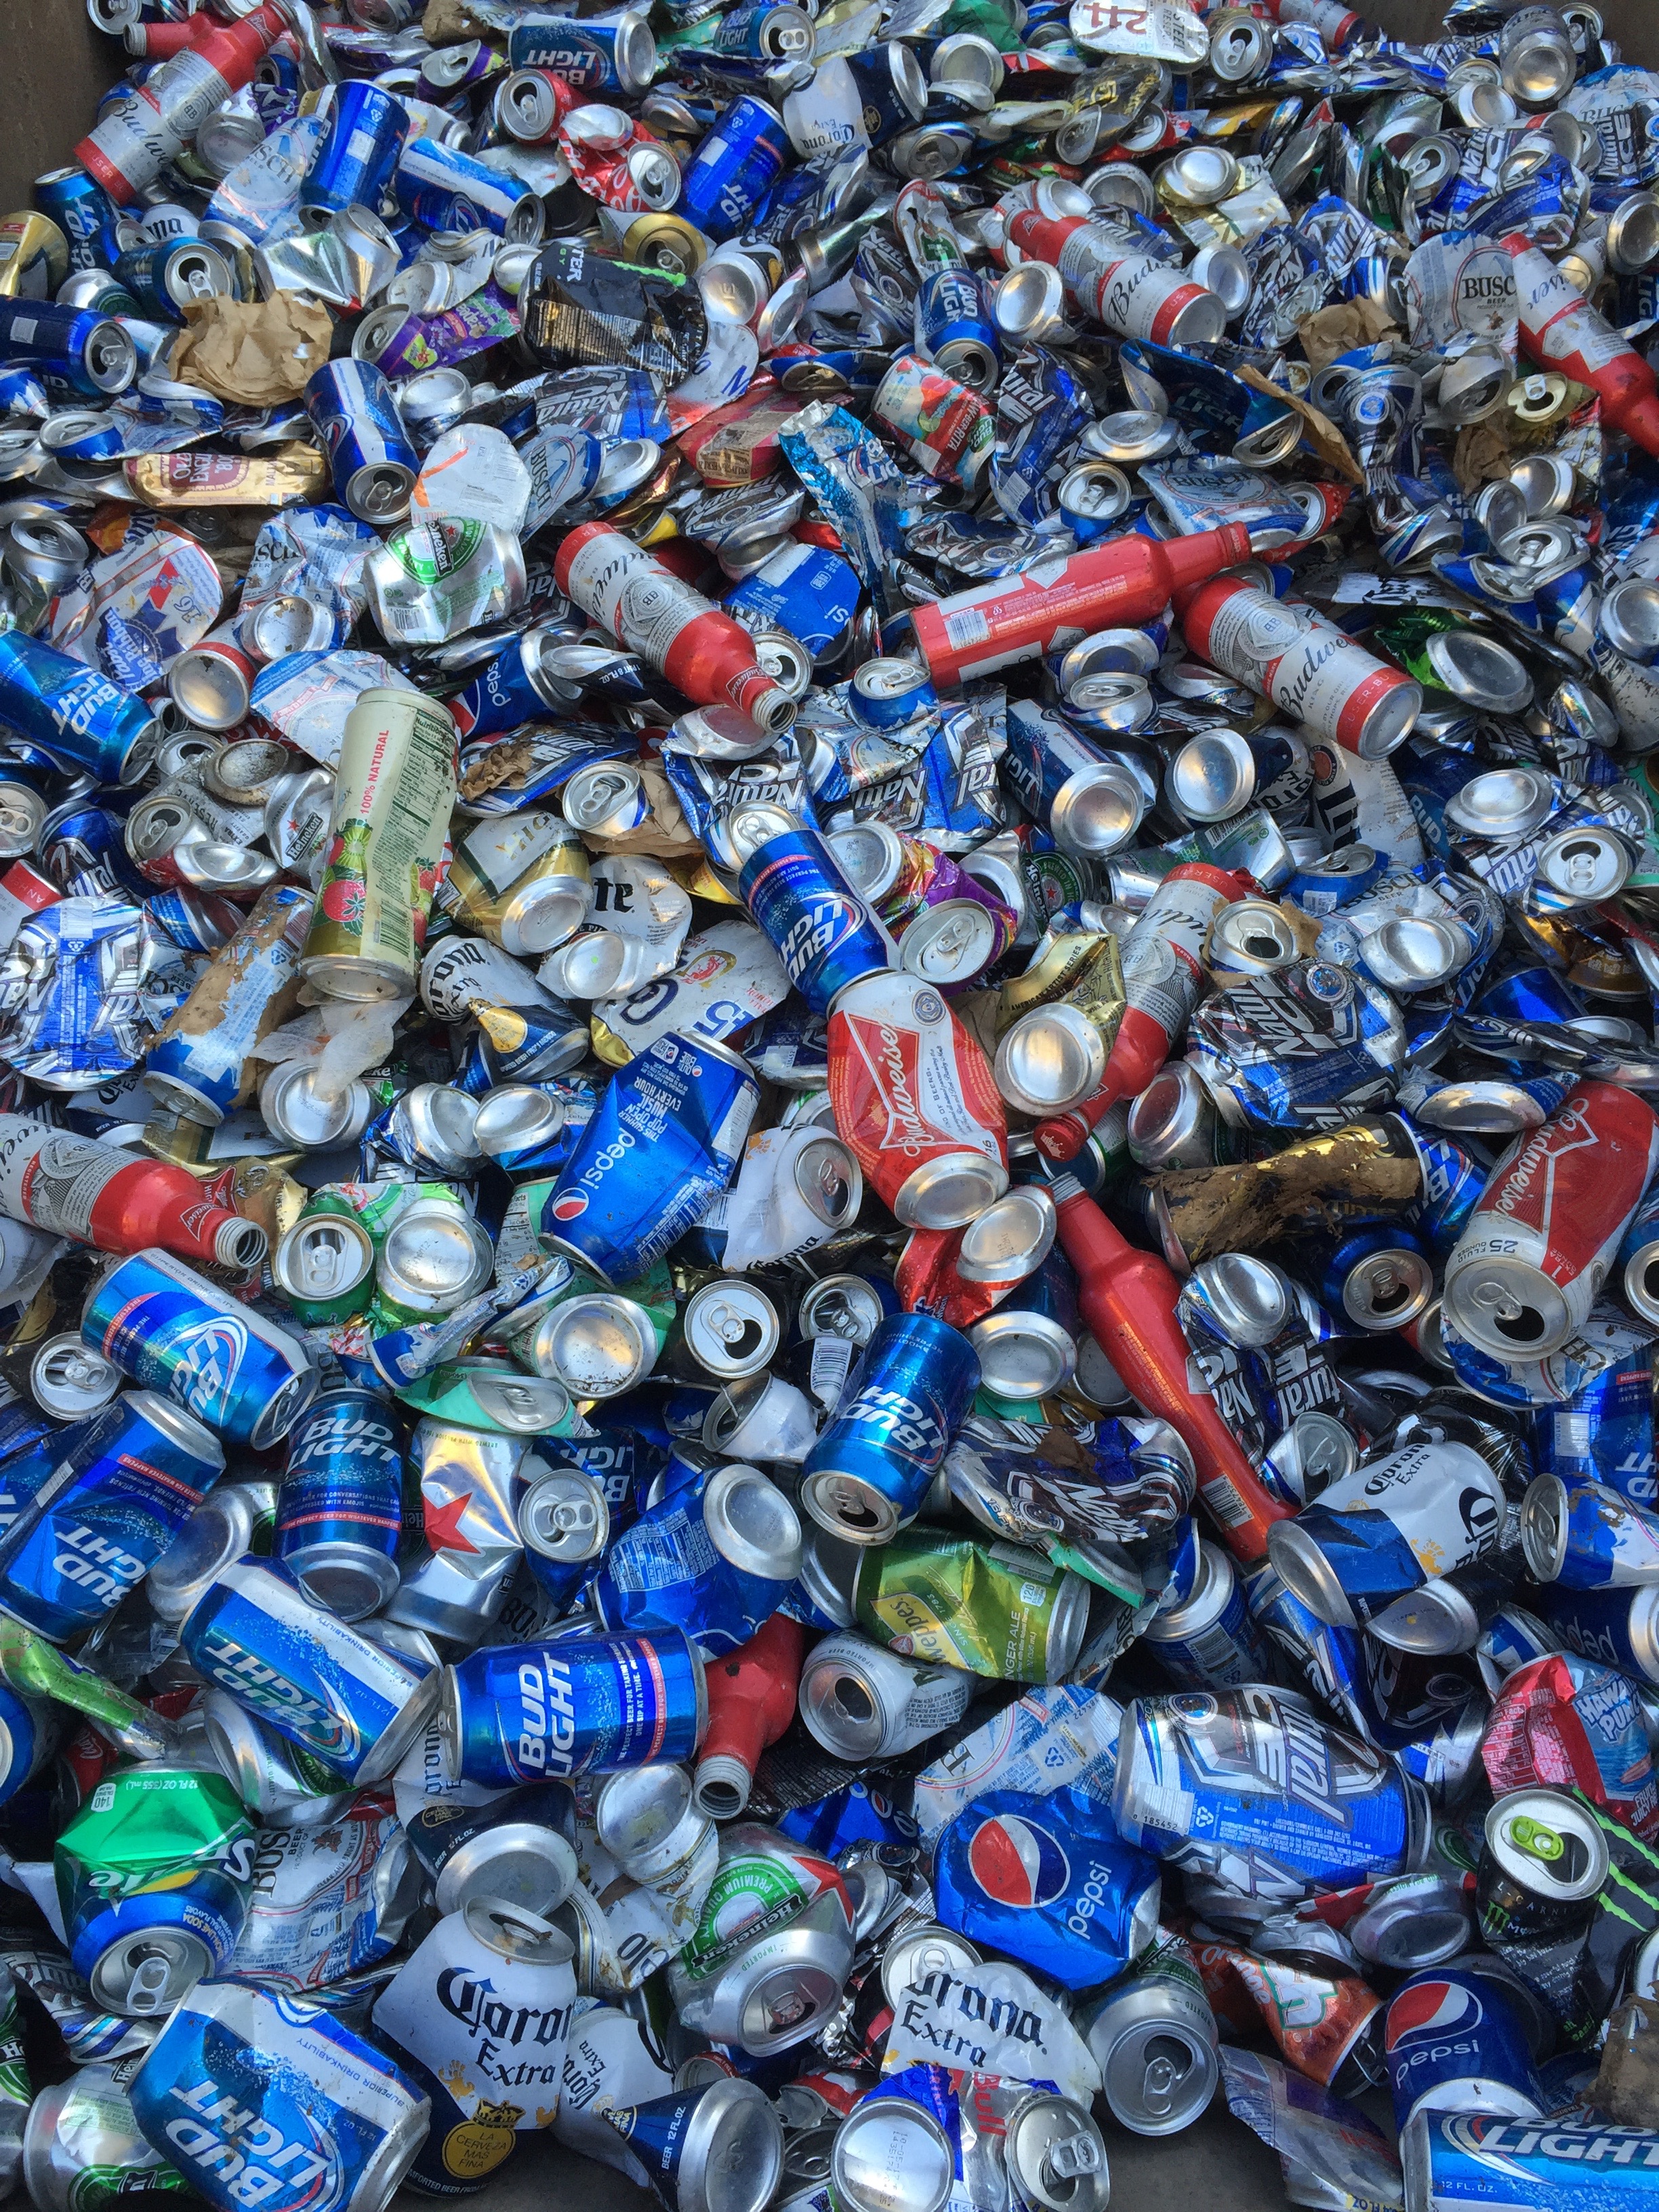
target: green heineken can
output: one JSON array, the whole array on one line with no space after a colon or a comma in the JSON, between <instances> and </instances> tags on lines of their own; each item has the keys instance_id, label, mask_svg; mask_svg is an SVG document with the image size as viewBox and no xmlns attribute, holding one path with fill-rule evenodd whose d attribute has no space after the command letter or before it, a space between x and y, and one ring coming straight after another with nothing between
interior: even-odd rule
<instances>
[{"instance_id":1,"label":"green heineken can","mask_svg":"<svg viewBox=\"0 0 1659 2212\"><path fill-rule=\"evenodd\" d=\"M1035 1683L1058 1681L1068 1672L1081 1645L1090 1604L1088 1583L1034 1550L915 1528L900 1532L888 1545L860 1552L854 1595L856 1620L872 1638L904 1656L952 1666L988 1677Z\"/></svg>"},{"instance_id":2,"label":"green heineken can","mask_svg":"<svg viewBox=\"0 0 1659 2212\"><path fill-rule=\"evenodd\" d=\"M568 1391L557 1379L527 1374L513 1361L486 1356L471 1356L441 1365L415 1382L398 1387L398 1400L418 1413L448 1424L505 1435L568 1437L585 1432L586 1427Z\"/></svg>"},{"instance_id":3,"label":"green heineken can","mask_svg":"<svg viewBox=\"0 0 1659 2212\"><path fill-rule=\"evenodd\" d=\"M133 2069L131 2062L118 2066L99 2063L81 2067L67 2080L43 2089L30 2106L23 2134L22 2162L26 2190L37 2212L101 2212L118 2201L125 2208L140 2198L191 2196L185 2179L150 2146L138 2129L122 2078Z\"/></svg>"},{"instance_id":4,"label":"green heineken can","mask_svg":"<svg viewBox=\"0 0 1659 2212\"><path fill-rule=\"evenodd\" d=\"M59 1838L54 1850L55 1879L71 1961L106 2009L132 2016L158 2016L172 2009L199 1978L227 1966L250 1910L256 1832L232 1784L220 1774L167 1765L130 1768L102 1781Z\"/></svg>"}]
</instances>

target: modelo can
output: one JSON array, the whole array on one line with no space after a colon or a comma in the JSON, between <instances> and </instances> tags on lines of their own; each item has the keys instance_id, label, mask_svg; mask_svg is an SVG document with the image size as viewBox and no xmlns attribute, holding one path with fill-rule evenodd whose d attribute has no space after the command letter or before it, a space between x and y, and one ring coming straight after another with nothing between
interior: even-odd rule
<instances>
[{"instance_id":1,"label":"modelo can","mask_svg":"<svg viewBox=\"0 0 1659 2212\"><path fill-rule=\"evenodd\" d=\"M391 2198L425 2138L429 2107L389 2060L321 2008L234 1978L200 1982L169 2019L131 2083L133 2112L146 2139L217 2212L244 2212L251 2203L269 2212L378 2212Z\"/></svg>"},{"instance_id":2,"label":"modelo can","mask_svg":"<svg viewBox=\"0 0 1659 2212\"><path fill-rule=\"evenodd\" d=\"M739 809L730 827L733 839L749 847L738 876L738 890L753 918L777 951L794 987L814 1012L828 1017L837 994L865 975L886 970L894 964L894 947L863 898L847 880L825 841L775 806Z\"/></svg>"},{"instance_id":3,"label":"modelo can","mask_svg":"<svg viewBox=\"0 0 1659 2212\"><path fill-rule=\"evenodd\" d=\"M857 1370L844 1387L836 1410L805 1459L800 1491L803 1508L829 1533L856 1544L883 1545L918 1511L980 1385L979 1360L963 1334L927 1315L901 1313L884 1317L863 1352Z\"/></svg>"},{"instance_id":4,"label":"modelo can","mask_svg":"<svg viewBox=\"0 0 1659 2212\"><path fill-rule=\"evenodd\" d=\"M365 1388L347 1386L321 1392L301 1418L289 1440L288 1465L277 1496L274 1557L295 1575L307 1598L346 1622L377 1613L397 1588L404 1456L394 1420L386 1403Z\"/></svg>"},{"instance_id":5,"label":"modelo can","mask_svg":"<svg viewBox=\"0 0 1659 2212\"><path fill-rule=\"evenodd\" d=\"M1536 2118L1545 2110L1544 2094L1535 2073L1522 2021L1498 1984L1483 1976L1460 1972L1455 1963L1414 1974L1396 1990L1389 2005L1382 2037L1397 2124L1403 2130L1418 2111L1425 2107Z\"/></svg>"},{"instance_id":6,"label":"modelo can","mask_svg":"<svg viewBox=\"0 0 1659 2212\"><path fill-rule=\"evenodd\" d=\"M1504 1362L1542 1359L1565 1345L1587 1318L1659 1159L1659 1121L1644 1099L1620 1085L1591 1080L1577 1085L1552 1118L1517 1142L1495 1170L1446 1263L1444 1311L1457 1332L1489 1356Z\"/></svg>"},{"instance_id":7,"label":"modelo can","mask_svg":"<svg viewBox=\"0 0 1659 2212\"><path fill-rule=\"evenodd\" d=\"M153 1249L114 1263L94 1284L82 1312L82 1340L143 1386L179 1402L196 1419L259 1450L285 1437L317 1389L318 1371L301 1343L162 1250Z\"/></svg>"},{"instance_id":8,"label":"modelo can","mask_svg":"<svg viewBox=\"0 0 1659 2212\"><path fill-rule=\"evenodd\" d=\"M539 1916L500 1899L482 1898L439 1920L377 2000L372 2018L375 2030L416 2058L445 2084L449 2094L470 2118L485 2105L500 2118L510 2109L515 2130L549 2126L556 2112L564 2053L577 1992L570 1939Z\"/></svg>"},{"instance_id":9,"label":"modelo can","mask_svg":"<svg viewBox=\"0 0 1659 2212\"><path fill-rule=\"evenodd\" d=\"M223 1448L212 1431L163 1397L131 1391L66 1433L49 1472L0 1538L4 1610L57 1643L96 1627L135 1589L172 1544L224 1467Z\"/></svg>"},{"instance_id":10,"label":"modelo can","mask_svg":"<svg viewBox=\"0 0 1659 2212\"><path fill-rule=\"evenodd\" d=\"M54 1853L55 1878L70 1959L100 2005L125 2014L154 2017L167 2012L202 1975L224 1968L246 1919L254 1869L255 1832L233 1784L221 1775L162 1765L140 1765L102 1781L58 1840Z\"/></svg>"},{"instance_id":11,"label":"modelo can","mask_svg":"<svg viewBox=\"0 0 1659 2212\"><path fill-rule=\"evenodd\" d=\"M350 1782L364 1785L390 1774L416 1737L439 1694L440 1676L427 1665L374 1643L308 1601L288 1571L246 1558L224 1570L181 1625L179 1642L199 1674L225 1689L279 1735L316 1756Z\"/></svg>"},{"instance_id":12,"label":"modelo can","mask_svg":"<svg viewBox=\"0 0 1659 2212\"><path fill-rule=\"evenodd\" d=\"M567 1636L544 1642L485 1649L444 1670L438 1706L439 1723L451 1773L465 1781L495 1788L692 1756L707 1727L708 1704L702 1656L684 1632L670 1630L650 1635Z\"/></svg>"}]
</instances>

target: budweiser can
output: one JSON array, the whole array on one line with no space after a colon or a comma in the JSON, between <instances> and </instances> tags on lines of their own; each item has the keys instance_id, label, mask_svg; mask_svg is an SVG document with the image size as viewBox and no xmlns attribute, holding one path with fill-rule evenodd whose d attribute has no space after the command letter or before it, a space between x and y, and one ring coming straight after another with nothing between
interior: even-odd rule
<instances>
[{"instance_id":1,"label":"budweiser can","mask_svg":"<svg viewBox=\"0 0 1659 2212\"><path fill-rule=\"evenodd\" d=\"M1266 696L1326 740L1368 758L1382 757L1403 741L1413 727L1423 701L1420 688L1397 669L1384 665L1306 605L1280 602L1269 592L1223 575L1202 586L1179 610L1188 646L1194 655Z\"/></svg>"},{"instance_id":2,"label":"budweiser can","mask_svg":"<svg viewBox=\"0 0 1659 2212\"><path fill-rule=\"evenodd\" d=\"M1227 310L1218 296L1168 263L1125 249L1110 228L1082 216L1046 217L1035 208L1017 212L1008 223L1008 240L1024 257L1056 266L1072 306L1121 337L1146 339L1170 347L1218 340L1224 334Z\"/></svg>"},{"instance_id":3,"label":"budweiser can","mask_svg":"<svg viewBox=\"0 0 1659 2212\"><path fill-rule=\"evenodd\" d=\"M943 1229L965 1225L1002 1194L1008 1183L1006 1117L990 1065L937 989L911 975L888 972L866 975L841 991L829 1024L829 1085L837 1133L853 1152L870 1185L906 1226Z\"/></svg>"},{"instance_id":4,"label":"budweiser can","mask_svg":"<svg viewBox=\"0 0 1659 2212\"><path fill-rule=\"evenodd\" d=\"M1567 1343L1583 1324L1613 1265L1620 1243L1659 1159L1659 1120L1641 1097L1619 1085L1591 1080L1577 1085L1551 1119L1516 1144L1498 1167L1447 1261L1443 1311L1457 1332L1490 1356L1504 1362L1545 1358Z\"/></svg>"}]
</instances>

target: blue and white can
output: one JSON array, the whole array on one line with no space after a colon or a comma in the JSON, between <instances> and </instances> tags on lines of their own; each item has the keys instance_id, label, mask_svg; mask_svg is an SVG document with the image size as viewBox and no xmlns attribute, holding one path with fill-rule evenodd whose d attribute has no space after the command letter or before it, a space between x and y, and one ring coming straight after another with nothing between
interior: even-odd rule
<instances>
[{"instance_id":1,"label":"blue and white can","mask_svg":"<svg viewBox=\"0 0 1659 2212\"><path fill-rule=\"evenodd\" d=\"M397 1554L401 1530L404 1456L394 1418L385 1401L364 1388L349 1385L323 1391L301 1418L289 1438L288 1464L277 1495L274 1556L295 1576L307 1595L347 1622L378 1613L399 1584Z\"/></svg>"},{"instance_id":2,"label":"blue and white can","mask_svg":"<svg viewBox=\"0 0 1659 2212\"><path fill-rule=\"evenodd\" d=\"M395 171L396 196L404 212L432 230L447 233L489 229L511 244L535 244L541 239L545 218L541 200L528 185L502 170L495 169L428 137L406 141Z\"/></svg>"},{"instance_id":3,"label":"blue and white can","mask_svg":"<svg viewBox=\"0 0 1659 2212\"><path fill-rule=\"evenodd\" d=\"M1419 2110L1426 2107L1537 2118L1545 2107L1522 2018L1495 1979L1459 1970L1455 1963L1415 1973L1395 1990L1388 2008L1383 2040L1397 2124L1403 2130Z\"/></svg>"},{"instance_id":4,"label":"blue and white can","mask_svg":"<svg viewBox=\"0 0 1659 2212\"><path fill-rule=\"evenodd\" d=\"M682 1631L671 1629L647 1635L575 1635L479 1650L444 1672L436 1717L452 1776L493 1788L690 1758L707 1728L708 1705L702 1661L696 1645Z\"/></svg>"},{"instance_id":5,"label":"blue and white can","mask_svg":"<svg viewBox=\"0 0 1659 2212\"><path fill-rule=\"evenodd\" d=\"M375 84L357 79L337 85L327 114L325 129L299 190L301 215L319 222L356 204L376 214L392 182L410 125L410 115L400 101Z\"/></svg>"},{"instance_id":6,"label":"blue and white can","mask_svg":"<svg viewBox=\"0 0 1659 2212\"><path fill-rule=\"evenodd\" d=\"M147 702L117 686L96 669L18 629L0 635L0 723L64 761L88 771L100 783L130 785L137 781L150 764L161 738L156 713Z\"/></svg>"},{"instance_id":7,"label":"blue and white can","mask_svg":"<svg viewBox=\"0 0 1659 2212\"><path fill-rule=\"evenodd\" d=\"M847 880L830 848L817 832L796 826L769 836L750 850L738 873L738 889L756 922L775 948L793 985L814 1012L828 1017L837 994L865 975L887 971L896 964L892 941L866 902Z\"/></svg>"},{"instance_id":8,"label":"blue and white can","mask_svg":"<svg viewBox=\"0 0 1659 2212\"><path fill-rule=\"evenodd\" d=\"M832 1534L855 1544L882 1544L915 1517L944 1461L953 1436L970 1410L980 1380L979 1360L966 1335L940 1320L918 1312L887 1316L875 1330L830 1420L805 1460L800 1498L806 1511Z\"/></svg>"},{"instance_id":9,"label":"blue and white can","mask_svg":"<svg viewBox=\"0 0 1659 2212\"><path fill-rule=\"evenodd\" d=\"M790 158L790 140L781 114L767 102L746 94L732 101L703 138L686 170L676 213L717 244L726 242L753 225Z\"/></svg>"},{"instance_id":10,"label":"blue and white can","mask_svg":"<svg viewBox=\"0 0 1659 2212\"><path fill-rule=\"evenodd\" d=\"M419 459L402 422L389 380L374 363L345 356L317 368L306 385L305 404L312 425L328 454L336 494L357 520L378 525L397 520L408 512L410 495L419 472Z\"/></svg>"}]
</instances>

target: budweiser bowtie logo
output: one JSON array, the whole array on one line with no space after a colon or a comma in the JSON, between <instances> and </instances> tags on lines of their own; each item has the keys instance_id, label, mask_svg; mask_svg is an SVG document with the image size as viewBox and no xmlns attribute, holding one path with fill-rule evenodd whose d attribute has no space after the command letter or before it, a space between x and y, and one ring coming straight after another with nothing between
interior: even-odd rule
<instances>
[{"instance_id":1,"label":"budweiser bowtie logo","mask_svg":"<svg viewBox=\"0 0 1659 2212\"><path fill-rule=\"evenodd\" d=\"M870 1093L856 1102L860 1135L882 1151L898 1151L913 1158L937 1145L951 1142L951 1134L929 1120L922 1107L921 1069L921 1038L915 1030L850 1014L846 1021L855 1066L861 1066L869 1078Z\"/></svg>"}]
</instances>

